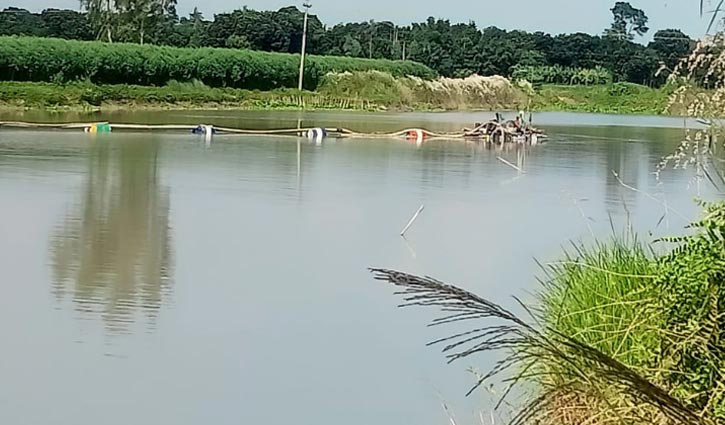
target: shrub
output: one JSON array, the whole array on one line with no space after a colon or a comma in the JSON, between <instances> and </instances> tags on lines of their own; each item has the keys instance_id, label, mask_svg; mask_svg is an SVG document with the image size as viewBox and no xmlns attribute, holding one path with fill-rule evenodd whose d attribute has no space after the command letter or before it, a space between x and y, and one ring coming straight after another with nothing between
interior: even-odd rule
<instances>
[{"instance_id":1,"label":"shrub","mask_svg":"<svg viewBox=\"0 0 725 425\"><path fill-rule=\"evenodd\" d=\"M513 80L526 80L535 85L544 84L577 85L599 85L608 84L613 81L613 76L612 72L601 67L596 67L591 69L556 66L518 66L514 68L512 75Z\"/></svg>"}]
</instances>

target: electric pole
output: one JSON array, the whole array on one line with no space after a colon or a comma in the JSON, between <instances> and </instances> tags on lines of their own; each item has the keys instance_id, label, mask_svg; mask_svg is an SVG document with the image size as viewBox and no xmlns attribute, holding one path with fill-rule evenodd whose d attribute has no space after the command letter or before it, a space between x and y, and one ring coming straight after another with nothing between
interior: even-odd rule
<instances>
[{"instance_id":1,"label":"electric pole","mask_svg":"<svg viewBox=\"0 0 725 425\"><path fill-rule=\"evenodd\" d=\"M303 89L304 71L305 62L306 46L307 39L308 17L309 10L312 6L308 3L304 3L303 6L305 9L303 28L300 65L299 78L298 88L300 91Z\"/></svg>"}]
</instances>

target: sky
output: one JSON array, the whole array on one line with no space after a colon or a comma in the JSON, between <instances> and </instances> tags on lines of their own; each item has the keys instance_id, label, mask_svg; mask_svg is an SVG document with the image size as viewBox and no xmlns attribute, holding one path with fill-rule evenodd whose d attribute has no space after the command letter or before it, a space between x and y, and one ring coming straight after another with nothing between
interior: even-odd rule
<instances>
[{"instance_id":1,"label":"sky","mask_svg":"<svg viewBox=\"0 0 725 425\"><path fill-rule=\"evenodd\" d=\"M554 34L576 32L601 33L612 21L610 10L616 0L518 0L514 2L503 0L448 0L444 1L424 0L406 1L376 0L355 1L347 0L311 0L313 12L328 26L343 22L374 20L389 20L399 24L422 21L429 16L448 19L454 22L475 21L480 27L495 26L505 29L518 29L530 31L542 31ZM701 37L707 28L708 20L699 16L699 0L629 0L633 6L644 10L650 19L651 36L657 29L678 28L693 37ZM208 19L215 13L226 12L246 6L254 9L269 10L304 2L292 0L178 0L178 10L180 14L187 14L197 5ZM0 8L15 6L37 11L49 7L79 9L79 0L0 0Z\"/></svg>"}]
</instances>

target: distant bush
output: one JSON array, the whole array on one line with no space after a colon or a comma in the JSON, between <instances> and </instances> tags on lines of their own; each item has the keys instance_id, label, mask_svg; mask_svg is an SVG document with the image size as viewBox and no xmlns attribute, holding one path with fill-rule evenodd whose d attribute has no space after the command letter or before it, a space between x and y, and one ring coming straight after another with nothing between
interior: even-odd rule
<instances>
[{"instance_id":1,"label":"distant bush","mask_svg":"<svg viewBox=\"0 0 725 425\"><path fill-rule=\"evenodd\" d=\"M613 81L613 75L610 71L601 67L597 67L592 69L556 66L518 66L514 68L512 75L513 80L526 80L535 85L542 84L585 85L599 85L608 84Z\"/></svg>"},{"instance_id":2,"label":"distant bush","mask_svg":"<svg viewBox=\"0 0 725 425\"><path fill-rule=\"evenodd\" d=\"M96 84L131 84L149 86L161 86L172 80L183 82L196 80L211 87L227 87L266 90L278 88L292 88L297 86L299 67L299 55L242 50L211 48L179 48L117 43L89 42L27 37L0 37L0 80L11 81L27 81L60 83L87 80ZM305 73L305 86L309 89L315 89L323 76L333 72L380 70L396 76L412 76L428 79L435 78L435 72L421 64L408 61L374 60L351 58L309 56Z\"/></svg>"}]
</instances>

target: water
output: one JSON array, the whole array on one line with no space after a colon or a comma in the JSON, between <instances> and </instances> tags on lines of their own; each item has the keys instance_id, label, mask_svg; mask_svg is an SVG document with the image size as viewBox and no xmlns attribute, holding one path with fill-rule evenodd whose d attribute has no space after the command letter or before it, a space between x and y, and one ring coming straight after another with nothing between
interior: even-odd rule
<instances>
[{"instance_id":1,"label":"water","mask_svg":"<svg viewBox=\"0 0 725 425\"><path fill-rule=\"evenodd\" d=\"M291 423L324 425L391 424L442 424L448 421L440 403L445 402L461 424L474 424L479 411L488 416L492 398L484 391L463 397L473 380L466 367L490 368L491 358L483 356L446 367L442 354L423 344L444 334L423 326L436 315L428 310L397 311L392 289L372 280L366 267L381 266L436 276L511 306L512 294L530 300L537 289L535 260L554 261L568 242L610 234L610 217L618 227L629 221L644 233L666 234L681 230L684 221L641 193L624 188L611 173L617 171L625 183L654 195L684 215L694 217L697 188L689 171L666 172L659 186L652 173L661 157L673 151L682 137L682 119L559 114L541 114L536 119L552 137L547 145L521 150L494 151L455 142L432 142L419 148L399 140L330 140L321 146L285 137L216 137L210 146L188 134L116 134L92 136L77 133L0 131L0 337L3 341L0 365L0 424L212 424ZM19 118L48 121L109 119L119 122L200 122L262 128L314 125L344 126L364 131L424 126L434 130L452 130L483 118L475 114L449 114L237 113L215 111L114 114L110 116L23 115ZM404 241L397 234L421 203L427 207ZM526 169L523 175L496 159L500 156Z\"/></svg>"}]
</instances>

